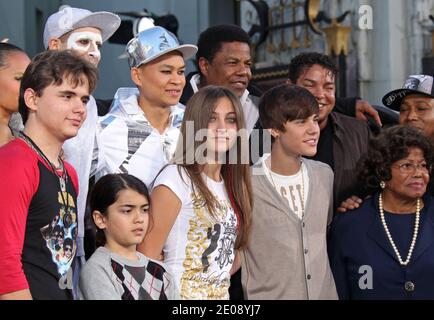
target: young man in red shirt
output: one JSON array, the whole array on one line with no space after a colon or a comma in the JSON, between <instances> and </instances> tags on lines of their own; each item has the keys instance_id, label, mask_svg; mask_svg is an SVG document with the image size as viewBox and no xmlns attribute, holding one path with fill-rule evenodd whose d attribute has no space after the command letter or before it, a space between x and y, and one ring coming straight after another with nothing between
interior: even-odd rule
<instances>
[{"instance_id":1,"label":"young man in red shirt","mask_svg":"<svg viewBox=\"0 0 434 320\"><path fill-rule=\"evenodd\" d=\"M0 299L72 299L72 267L76 250L77 226L76 200L78 192L77 176L74 169L60 157L63 142L76 135L86 117L86 105L97 81L97 70L88 62L69 51L47 51L35 57L23 76L20 91L19 110L26 127L19 137L0 149Z\"/></svg>"}]
</instances>

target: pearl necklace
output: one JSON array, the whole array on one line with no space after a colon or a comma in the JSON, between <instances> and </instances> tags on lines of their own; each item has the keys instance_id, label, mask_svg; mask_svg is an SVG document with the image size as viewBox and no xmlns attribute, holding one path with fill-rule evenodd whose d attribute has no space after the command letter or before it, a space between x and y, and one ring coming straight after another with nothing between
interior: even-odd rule
<instances>
[{"instance_id":1,"label":"pearl necklace","mask_svg":"<svg viewBox=\"0 0 434 320\"><path fill-rule=\"evenodd\" d=\"M301 175L302 179L301 190L301 215L302 219L304 217L305 209L304 189L304 177L303 166L303 162L301 159L300 161ZM277 192L277 188L273 178L273 173L271 169L271 160L269 166L268 171L271 181L273 185Z\"/></svg>"},{"instance_id":2,"label":"pearl necklace","mask_svg":"<svg viewBox=\"0 0 434 320\"><path fill-rule=\"evenodd\" d=\"M413 237L411 243L407 257L406 261L403 261L399 252L394 242L385 220L383 206L383 201L382 194L380 194L379 199L379 208L381 221L385 230L386 234L399 261L402 266L407 266L409 263L415 246L419 228L420 214L420 199L417 199L416 210L416 217Z\"/></svg>"}]
</instances>

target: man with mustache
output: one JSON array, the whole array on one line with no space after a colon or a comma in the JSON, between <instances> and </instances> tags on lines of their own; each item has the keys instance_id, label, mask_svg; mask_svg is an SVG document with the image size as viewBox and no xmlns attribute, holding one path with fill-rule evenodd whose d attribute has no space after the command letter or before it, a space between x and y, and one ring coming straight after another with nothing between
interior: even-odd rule
<instances>
[{"instance_id":1,"label":"man with mustache","mask_svg":"<svg viewBox=\"0 0 434 320\"><path fill-rule=\"evenodd\" d=\"M295 84L304 87L314 95L319 105L319 126L321 130L317 153L311 159L328 164L334 172L334 208L351 195L363 195L355 175L358 159L366 152L370 136L370 130L367 124L356 119L334 112L336 102L335 98L337 69L333 62L328 56L314 52L301 54L292 59L289 68L289 84Z\"/></svg>"}]
</instances>

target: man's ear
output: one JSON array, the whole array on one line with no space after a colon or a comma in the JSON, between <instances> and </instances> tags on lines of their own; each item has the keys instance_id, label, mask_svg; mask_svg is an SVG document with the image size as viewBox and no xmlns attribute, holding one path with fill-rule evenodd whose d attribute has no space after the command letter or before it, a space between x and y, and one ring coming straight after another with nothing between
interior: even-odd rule
<instances>
[{"instance_id":1,"label":"man's ear","mask_svg":"<svg viewBox=\"0 0 434 320\"><path fill-rule=\"evenodd\" d=\"M94 212L93 210L92 216L95 224L98 228L102 230L106 228L106 218L100 211L96 210Z\"/></svg>"},{"instance_id":2,"label":"man's ear","mask_svg":"<svg viewBox=\"0 0 434 320\"><path fill-rule=\"evenodd\" d=\"M37 94L33 89L29 88L27 88L24 93L24 101L27 107L32 111L36 111L38 108L38 104L39 98Z\"/></svg>"},{"instance_id":3,"label":"man's ear","mask_svg":"<svg viewBox=\"0 0 434 320\"><path fill-rule=\"evenodd\" d=\"M268 133L274 138L276 139L278 138L280 134L278 130L274 129L267 129Z\"/></svg>"},{"instance_id":4,"label":"man's ear","mask_svg":"<svg viewBox=\"0 0 434 320\"><path fill-rule=\"evenodd\" d=\"M200 58L199 59L198 64L201 74L205 76L206 78L208 75L209 62L206 58L202 57Z\"/></svg>"},{"instance_id":5,"label":"man's ear","mask_svg":"<svg viewBox=\"0 0 434 320\"><path fill-rule=\"evenodd\" d=\"M48 50L60 50L61 40L57 38L53 38L55 39L50 39L49 43L48 44Z\"/></svg>"},{"instance_id":6,"label":"man's ear","mask_svg":"<svg viewBox=\"0 0 434 320\"><path fill-rule=\"evenodd\" d=\"M139 86L143 85L141 84L139 68L133 67L130 71L132 81L137 85L135 86Z\"/></svg>"}]
</instances>

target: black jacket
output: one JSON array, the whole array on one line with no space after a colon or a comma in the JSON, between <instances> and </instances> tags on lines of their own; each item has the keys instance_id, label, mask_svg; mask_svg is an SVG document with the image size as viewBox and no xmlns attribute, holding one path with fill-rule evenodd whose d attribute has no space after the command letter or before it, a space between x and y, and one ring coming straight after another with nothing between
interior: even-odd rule
<instances>
[{"instance_id":1,"label":"black jacket","mask_svg":"<svg viewBox=\"0 0 434 320\"><path fill-rule=\"evenodd\" d=\"M356 174L358 162L361 156L367 152L369 141L371 137L371 132L367 124L354 118L349 117L332 111L329 117L333 130L333 147L334 169L334 188L333 192L334 204L334 208L337 208L341 202L347 199L351 196L356 195L363 198L364 195L361 187L358 182Z\"/></svg>"}]
</instances>

